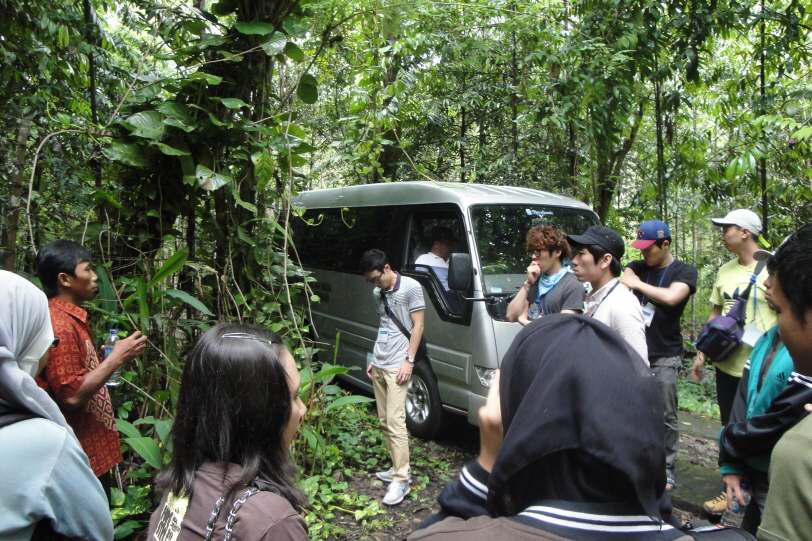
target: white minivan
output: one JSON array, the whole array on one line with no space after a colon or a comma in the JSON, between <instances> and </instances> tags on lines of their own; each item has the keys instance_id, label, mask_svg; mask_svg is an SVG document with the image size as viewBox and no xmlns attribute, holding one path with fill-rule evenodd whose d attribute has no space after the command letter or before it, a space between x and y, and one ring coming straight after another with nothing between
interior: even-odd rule
<instances>
[{"instance_id":1,"label":"white minivan","mask_svg":"<svg viewBox=\"0 0 812 541\"><path fill-rule=\"evenodd\" d=\"M552 223L568 233L579 234L599 221L597 216L586 204L564 196L527 188L439 182L397 182L308 191L294 197L294 205L305 208L303 219L294 223L295 245L304 266L317 280L313 287L321 301L313 305L313 327L321 342L334 343L339 332L337 361L355 368L345 377L353 384L372 390L364 370L377 334L378 318L372 295L372 286L366 282L358 267L362 253L372 247L386 251L393 269L418 281L423 287L427 307L424 334L429 357L416 363L406 405L409 432L424 439L437 435L447 411L467 415L470 422L476 423L478 408L484 403L491 377L521 326L505 319L507 304L523 283L530 258L525 249L525 236L531 226ZM431 250L431 232L440 226L453 235L447 291L433 269L415 265L415 259Z\"/></svg>"}]
</instances>

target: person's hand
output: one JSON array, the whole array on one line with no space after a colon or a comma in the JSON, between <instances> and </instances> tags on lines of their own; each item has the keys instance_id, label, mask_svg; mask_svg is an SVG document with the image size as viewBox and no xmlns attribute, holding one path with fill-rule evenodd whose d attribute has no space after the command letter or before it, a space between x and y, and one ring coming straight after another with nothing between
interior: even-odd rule
<instances>
[{"instance_id":1,"label":"person's hand","mask_svg":"<svg viewBox=\"0 0 812 541\"><path fill-rule=\"evenodd\" d=\"M805 404L805 410L810 413L812 413L812 404Z\"/></svg>"},{"instance_id":2,"label":"person's hand","mask_svg":"<svg viewBox=\"0 0 812 541\"><path fill-rule=\"evenodd\" d=\"M368 377L371 381L373 376L372 372L373 366L371 363L367 365L366 372L367 377Z\"/></svg>"},{"instance_id":3,"label":"person's hand","mask_svg":"<svg viewBox=\"0 0 812 541\"><path fill-rule=\"evenodd\" d=\"M534 256L532 263L527 267L527 281L529 285L535 284L541 272L540 266Z\"/></svg>"},{"instance_id":4,"label":"person's hand","mask_svg":"<svg viewBox=\"0 0 812 541\"><path fill-rule=\"evenodd\" d=\"M143 354L148 338L139 331L136 331L126 338L118 340L113 347L112 354L118 362L121 365Z\"/></svg>"},{"instance_id":5,"label":"person's hand","mask_svg":"<svg viewBox=\"0 0 812 541\"><path fill-rule=\"evenodd\" d=\"M632 269L627 267L624 271L619 280L624 285L630 289L634 290L638 287L641 282L640 278L636 274Z\"/></svg>"},{"instance_id":6,"label":"person's hand","mask_svg":"<svg viewBox=\"0 0 812 541\"><path fill-rule=\"evenodd\" d=\"M408 360L404 360L401 365L396 376L396 380L397 384L401 385L409 381L412 373L413 367L413 363L409 362Z\"/></svg>"},{"instance_id":7,"label":"person's hand","mask_svg":"<svg viewBox=\"0 0 812 541\"><path fill-rule=\"evenodd\" d=\"M728 509L732 509L732 505L734 500L734 497L741 507L745 507L747 503L744 496L745 490L740 486L743 479L742 475L734 474L727 474L722 477L724 484L725 482Z\"/></svg>"},{"instance_id":8,"label":"person's hand","mask_svg":"<svg viewBox=\"0 0 812 541\"><path fill-rule=\"evenodd\" d=\"M703 378L703 372L702 368L705 361L705 357L704 353L698 351L692 366L691 371L689 375L690 379L695 382L701 382Z\"/></svg>"},{"instance_id":9,"label":"person's hand","mask_svg":"<svg viewBox=\"0 0 812 541\"><path fill-rule=\"evenodd\" d=\"M497 368L491 381L486 404L479 409L478 413L480 433L480 453L477 461L487 472L491 471L502 444L503 438L503 430L501 413L499 389L500 372Z\"/></svg>"}]
</instances>

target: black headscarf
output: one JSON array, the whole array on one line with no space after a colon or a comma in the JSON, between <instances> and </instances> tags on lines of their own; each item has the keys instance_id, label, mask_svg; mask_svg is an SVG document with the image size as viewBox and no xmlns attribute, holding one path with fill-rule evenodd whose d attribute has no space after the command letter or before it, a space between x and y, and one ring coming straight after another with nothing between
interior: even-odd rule
<instances>
[{"instance_id":1,"label":"black headscarf","mask_svg":"<svg viewBox=\"0 0 812 541\"><path fill-rule=\"evenodd\" d=\"M658 502L665 487L665 458L663 442L663 404L656 381L641 359L615 331L594 319L579 315L547 315L528 326L517 336L502 363L499 389L504 432L504 441L489 479L489 507L496 516L517 514L534 500L559 499L591 502L635 502L650 516L661 517Z\"/></svg>"}]
</instances>

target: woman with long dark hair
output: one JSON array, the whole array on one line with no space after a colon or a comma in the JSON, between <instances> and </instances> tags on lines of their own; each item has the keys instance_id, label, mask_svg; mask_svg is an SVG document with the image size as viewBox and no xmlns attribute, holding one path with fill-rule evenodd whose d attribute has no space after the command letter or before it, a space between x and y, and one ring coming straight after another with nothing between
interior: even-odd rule
<instances>
[{"instance_id":1,"label":"woman with long dark hair","mask_svg":"<svg viewBox=\"0 0 812 541\"><path fill-rule=\"evenodd\" d=\"M298 395L300 378L294 359L276 335L260 327L221 323L203 334L187 358L182 378L176 416L172 431L173 461L159 477L158 486L165 492L161 504L152 515L147 537L151 541L182 541L202 539L231 539L232 535L241 540L304 540L308 538L305 525L300 515L305 502L304 494L294 485L295 467L290 460L289 449L306 409Z\"/></svg>"}]
</instances>

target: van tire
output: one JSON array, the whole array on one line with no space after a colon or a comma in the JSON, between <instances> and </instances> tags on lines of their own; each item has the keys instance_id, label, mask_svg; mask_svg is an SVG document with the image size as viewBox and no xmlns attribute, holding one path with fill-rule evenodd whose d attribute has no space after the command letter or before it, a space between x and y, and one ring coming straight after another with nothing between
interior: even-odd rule
<instances>
[{"instance_id":1,"label":"van tire","mask_svg":"<svg viewBox=\"0 0 812 541\"><path fill-rule=\"evenodd\" d=\"M440 398L438 385L434 374L428 361L424 359L415 363L410 382L405 406L406 414L406 422L409 433L419 438L427 440L433 439L443 426L444 418L444 412Z\"/></svg>"}]
</instances>

